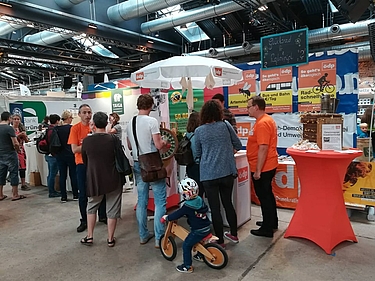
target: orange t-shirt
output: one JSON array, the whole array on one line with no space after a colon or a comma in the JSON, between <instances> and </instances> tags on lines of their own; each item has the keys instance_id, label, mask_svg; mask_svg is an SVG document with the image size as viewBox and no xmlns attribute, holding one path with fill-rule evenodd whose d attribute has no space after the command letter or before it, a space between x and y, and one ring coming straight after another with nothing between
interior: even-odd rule
<instances>
[{"instance_id":1,"label":"orange t-shirt","mask_svg":"<svg viewBox=\"0 0 375 281\"><path fill-rule=\"evenodd\" d=\"M256 120L252 130L250 131L247 143L246 151L248 161L250 165L251 172L255 172L258 158L259 145L266 144L268 145L268 152L263 166L260 172L264 172L272 170L278 166L277 142L277 129L275 121L268 114L264 114L261 118Z\"/></svg>"},{"instance_id":2,"label":"orange t-shirt","mask_svg":"<svg viewBox=\"0 0 375 281\"><path fill-rule=\"evenodd\" d=\"M86 126L81 123L83 122L80 122L72 126L71 130L69 135L68 144L76 144L77 146L81 146L84 138L86 138L90 132L90 128L89 125ZM83 164L82 155L81 153L75 153L75 161L77 165L79 164Z\"/></svg>"}]
</instances>

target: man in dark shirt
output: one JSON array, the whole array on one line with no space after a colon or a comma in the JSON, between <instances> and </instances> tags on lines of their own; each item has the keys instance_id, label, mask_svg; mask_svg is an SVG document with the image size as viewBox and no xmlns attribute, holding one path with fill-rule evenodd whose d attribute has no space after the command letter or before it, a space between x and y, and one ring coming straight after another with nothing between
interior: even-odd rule
<instances>
[{"instance_id":1,"label":"man in dark shirt","mask_svg":"<svg viewBox=\"0 0 375 281\"><path fill-rule=\"evenodd\" d=\"M18 173L18 159L17 152L15 152L19 150L19 144L13 127L9 126L11 120L11 114L8 112L4 112L1 114L0 129L0 201L4 200L7 196L3 194L3 187L6 183L6 178L8 170L10 174L10 178L12 189L12 201L20 200L26 197L18 194L18 186L19 182Z\"/></svg>"},{"instance_id":2,"label":"man in dark shirt","mask_svg":"<svg viewBox=\"0 0 375 281\"><path fill-rule=\"evenodd\" d=\"M223 94L218 93L213 96L212 99L219 101L223 109L223 113L224 117L223 120L227 120L232 126L235 132L238 133L237 130L236 121L234 116L232 112L231 112L226 108L224 106L224 98Z\"/></svg>"}]
</instances>

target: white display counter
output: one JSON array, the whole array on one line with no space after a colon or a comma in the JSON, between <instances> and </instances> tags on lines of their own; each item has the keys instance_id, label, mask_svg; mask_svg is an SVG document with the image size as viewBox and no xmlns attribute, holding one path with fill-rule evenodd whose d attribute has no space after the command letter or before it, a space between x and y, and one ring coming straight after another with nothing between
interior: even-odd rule
<instances>
[{"instance_id":1,"label":"white display counter","mask_svg":"<svg viewBox=\"0 0 375 281\"><path fill-rule=\"evenodd\" d=\"M250 172L245 150L241 150L235 154L236 165L238 172L238 177L234 181L232 199L233 204L236 211L237 217L237 226L239 227L241 226L251 219L251 202L250 179ZM229 226L226 218L224 209L221 204L221 211L223 219L223 223L225 226Z\"/></svg>"}]
</instances>

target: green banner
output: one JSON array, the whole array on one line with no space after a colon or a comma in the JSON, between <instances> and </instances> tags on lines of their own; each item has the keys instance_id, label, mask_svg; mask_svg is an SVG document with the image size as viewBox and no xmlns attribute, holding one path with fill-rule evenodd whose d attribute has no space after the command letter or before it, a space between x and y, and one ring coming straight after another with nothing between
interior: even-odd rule
<instances>
[{"instance_id":1,"label":"green banner","mask_svg":"<svg viewBox=\"0 0 375 281\"><path fill-rule=\"evenodd\" d=\"M116 113L120 115L124 114L124 110L123 95L122 89L116 89L111 91L111 96L112 112Z\"/></svg>"},{"instance_id":2,"label":"green banner","mask_svg":"<svg viewBox=\"0 0 375 281\"><path fill-rule=\"evenodd\" d=\"M182 95L180 90L171 90L168 92L169 102L169 108L170 120L171 128L176 128L178 132L185 133L188 119L189 115L188 112L188 108L186 103L186 99L187 91ZM203 105L204 101L204 90L193 90L194 111L200 111Z\"/></svg>"}]
</instances>

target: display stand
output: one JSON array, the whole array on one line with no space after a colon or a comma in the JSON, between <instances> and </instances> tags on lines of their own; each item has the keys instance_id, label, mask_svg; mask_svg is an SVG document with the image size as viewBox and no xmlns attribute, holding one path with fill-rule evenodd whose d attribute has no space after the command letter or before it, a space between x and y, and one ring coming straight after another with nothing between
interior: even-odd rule
<instances>
[{"instance_id":1,"label":"display stand","mask_svg":"<svg viewBox=\"0 0 375 281\"><path fill-rule=\"evenodd\" d=\"M287 153L293 157L296 163L298 173L301 184L301 192L298 204L284 237L298 237L308 239L320 246L327 254L331 254L333 248L340 243L349 240L357 243L357 239L354 233L345 209L344 199L342 195L342 185L347 167L354 158L362 154L361 151L355 150L350 153L331 151L318 151L312 152L299 150L288 148Z\"/></svg>"}]
</instances>

